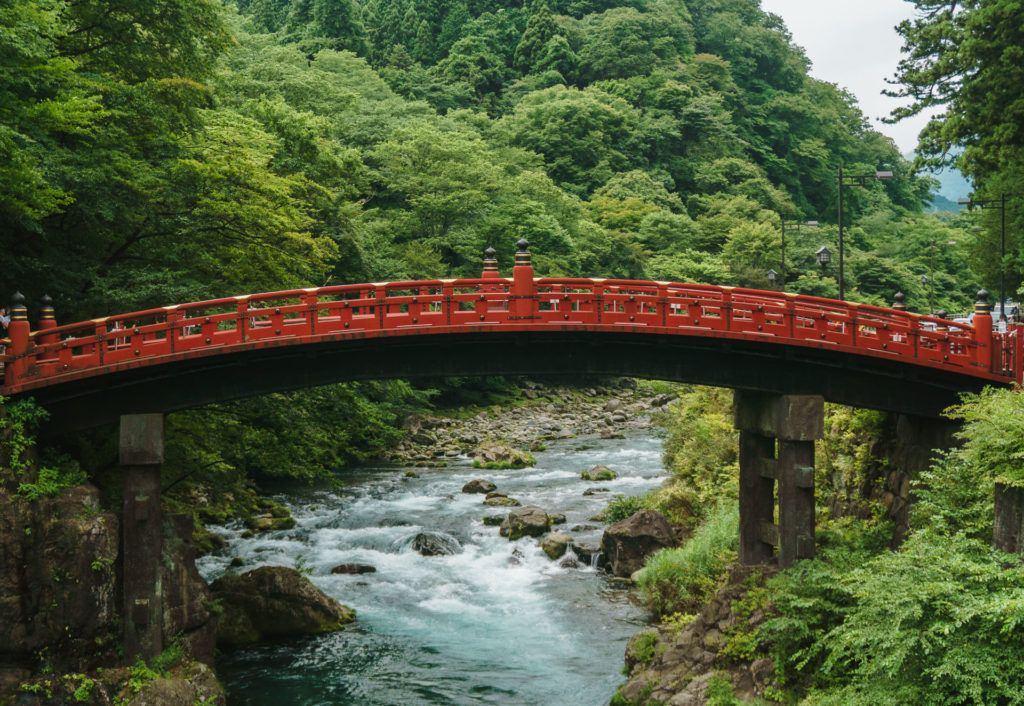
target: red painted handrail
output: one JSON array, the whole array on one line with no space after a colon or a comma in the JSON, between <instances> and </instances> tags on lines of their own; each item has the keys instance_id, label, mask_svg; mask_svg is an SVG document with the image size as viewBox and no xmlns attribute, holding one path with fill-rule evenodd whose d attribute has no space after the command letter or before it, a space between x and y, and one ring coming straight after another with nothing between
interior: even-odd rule
<instances>
[{"instance_id":1,"label":"red painted handrail","mask_svg":"<svg viewBox=\"0 0 1024 706\"><path fill-rule=\"evenodd\" d=\"M1013 327L1008 333L992 332L989 313L976 314L977 327L899 310L787 293L707 285L609 279L533 278L529 264L516 267L516 276L345 285L240 296L139 311L37 330L12 328L1 394L11 395L90 376L183 359L272 346L393 335L457 333L467 331L543 331L574 329L727 338L828 349L890 359L1003 383L1021 382L1024 328Z\"/></svg>"}]
</instances>

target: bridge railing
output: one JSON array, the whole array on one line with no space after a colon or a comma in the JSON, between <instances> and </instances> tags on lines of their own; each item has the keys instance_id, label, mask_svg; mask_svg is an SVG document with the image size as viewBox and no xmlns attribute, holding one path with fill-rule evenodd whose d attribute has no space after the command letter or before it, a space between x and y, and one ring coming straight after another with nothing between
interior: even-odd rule
<instances>
[{"instance_id":1,"label":"bridge railing","mask_svg":"<svg viewBox=\"0 0 1024 706\"><path fill-rule=\"evenodd\" d=\"M585 326L686 335L729 337L835 349L892 358L971 375L1020 381L1024 358L1021 328L1004 333L985 331L986 312L974 318L979 327L887 308L777 292L708 285L610 279L534 278L527 260L512 279L494 275L483 278L344 285L224 298L123 314L30 332L15 327L6 359L5 391L56 382L69 375L222 352L241 347L272 346L305 339L383 332L399 333L432 330L441 332L478 327L536 328Z\"/></svg>"}]
</instances>

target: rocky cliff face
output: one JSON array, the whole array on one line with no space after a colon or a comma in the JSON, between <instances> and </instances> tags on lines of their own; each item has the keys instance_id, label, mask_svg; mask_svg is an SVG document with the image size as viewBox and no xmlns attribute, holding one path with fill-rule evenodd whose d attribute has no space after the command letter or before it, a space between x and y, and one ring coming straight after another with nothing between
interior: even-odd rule
<instances>
[{"instance_id":1,"label":"rocky cliff face","mask_svg":"<svg viewBox=\"0 0 1024 706\"><path fill-rule=\"evenodd\" d=\"M613 702L619 706L645 706L649 704L664 704L670 706L702 706L709 702L708 687L712 679L729 680L736 696L745 701L765 696L765 690L774 686L774 664L766 657L743 660L733 658L723 652L730 638L739 630L750 631L767 618L762 610L748 614L738 606L753 585L761 585L770 569L766 567L735 567L731 570L728 583L712 598L689 624L674 629L667 627L652 628L637 634L628 645L625 660L629 680L619 689Z\"/></svg>"},{"instance_id":2,"label":"rocky cliff face","mask_svg":"<svg viewBox=\"0 0 1024 706\"><path fill-rule=\"evenodd\" d=\"M45 498L31 502L22 497L0 492L0 691L13 682L15 686L45 662L58 671L82 671L90 667L115 663L119 626L119 599L116 578L119 525L116 515L101 510L98 490L89 484L70 489L55 498Z\"/></svg>"},{"instance_id":3,"label":"rocky cliff face","mask_svg":"<svg viewBox=\"0 0 1024 706\"><path fill-rule=\"evenodd\" d=\"M121 596L118 575L120 532L117 516L100 508L100 493L93 485L80 485L52 498L32 500L0 490L0 704L14 702L14 694L19 694L18 704L61 703L61 688L50 686L47 679L63 686L59 679L45 675L77 675L81 679L67 683L80 685L83 678L95 682L95 703L102 703L106 692L112 700L119 691L118 675L128 678L127 671L115 669L119 663ZM181 646L183 657L180 668L189 673L199 668L191 658L212 666L216 625L208 606L211 600L210 591L196 569L190 518L172 516L165 519L162 579L165 599L164 642ZM204 691L217 700L220 689L208 668ZM174 676L161 677L163 686L173 692ZM21 689L22 683L40 683L37 693ZM95 671L106 667L102 679ZM180 703L190 705L196 700L190 698Z\"/></svg>"}]
</instances>

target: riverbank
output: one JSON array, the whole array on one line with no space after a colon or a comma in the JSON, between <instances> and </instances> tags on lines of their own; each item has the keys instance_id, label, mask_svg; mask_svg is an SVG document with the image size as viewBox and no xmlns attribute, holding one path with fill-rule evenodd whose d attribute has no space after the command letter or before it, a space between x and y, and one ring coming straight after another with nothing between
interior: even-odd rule
<instances>
[{"instance_id":1,"label":"riverbank","mask_svg":"<svg viewBox=\"0 0 1024 706\"><path fill-rule=\"evenodd\" d=\"M505 445L524 450L542 450L549 441L573 438L582 434L594 434L604 439L620 438L629 431L649 428L652 415L677 398L674 385L640 382L628 378L610 384L576 387L544 384L529 380L522 381L508 402L411 416L402 422L408 436L386 454L387 461L427 466L444 464L458 457L472 457L488 446Z\"/></svg>"}]
</instances>

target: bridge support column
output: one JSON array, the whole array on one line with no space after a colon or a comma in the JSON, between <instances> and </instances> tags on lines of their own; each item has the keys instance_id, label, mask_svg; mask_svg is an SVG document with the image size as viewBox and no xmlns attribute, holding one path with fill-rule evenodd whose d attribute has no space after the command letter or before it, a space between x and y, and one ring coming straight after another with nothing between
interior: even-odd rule
<instances>
[{"instance_id":1,"label":"bridge support column","mask_svg":"<svg viewBox=\"0 0 1024 706\"><path fill-rule=\"evenodd\" d=\"M824 429L824 401L820 396L762 394L737 391L735 398L735 426L740 432L740 561L744 564L763 563L771 559L774 547L778 546L778 559L780 567L788 567L798 560L814 556L815 503L814 498L814 440L822 438ZM774 521L776 483L778 498L778 525Z\"/></svg>"},{"instance_id":2,"label":"bridge support column","mask_svg":"<svg viewBox=\"0 0 1024 706\"><path fill-rule=\"evenodd\" d=\"M163 594L161 579L162 533L161 498L161 467L164 455L164 416L160 414L133 414L120 417L120 444L119 453L123 476L122 547L123 587L123 639L125 660L131 664L139 658L150 660L162 651Z\"/></svg>"}]
</instances>

